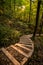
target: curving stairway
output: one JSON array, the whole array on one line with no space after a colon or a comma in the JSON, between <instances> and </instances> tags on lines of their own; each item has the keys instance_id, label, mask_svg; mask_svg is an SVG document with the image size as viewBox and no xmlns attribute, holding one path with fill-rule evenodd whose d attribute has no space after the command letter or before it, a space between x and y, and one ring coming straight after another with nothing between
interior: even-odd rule
<instances>
[{"instance_id":1,"label":"curving stairway","mask_svg":"<svg viewBox=\"0 0 43 65\"><path fill-rule=\"evenodd\" d=\"M34 44L30 38L30 36L28 35L22 35L24 36L20 37L20 41L14 45L10 45L9 47L5 48L1 48L0 51L0 65L22 65L26 64L27 60L31 57L34 50Z\"/></svg>"}]
</instances>

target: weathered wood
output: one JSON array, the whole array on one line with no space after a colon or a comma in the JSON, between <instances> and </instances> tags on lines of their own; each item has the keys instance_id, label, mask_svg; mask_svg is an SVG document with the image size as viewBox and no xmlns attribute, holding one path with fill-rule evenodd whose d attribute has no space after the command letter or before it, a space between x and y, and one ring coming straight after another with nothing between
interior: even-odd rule
<instances>
[{"instance_id":1,"label":"weathered wood","mask_svg":"<svg viewBox=\"0 0 43 65\"><path fill-rule=\"evenodd\" d=\"M16 47L12 45L10 46L13 48L23 55L28 58L28 55Z\"/></svg>"},{"instance_id":2,"label":"weathered wood","mask_svg":"<svg viewBox=\"0 0 43 65\"><path fill-rule=\"evenodd\" d=\"M33 35L22 35L24 36L20 37L20 41L14 45L10 45L9 47L5 48L1 48L1 49L5 55L9 58L14 65L24 65L28 60L29 58L30 60L30 56L31 57L34 50L34 44L32 40L29 38ZM9 48L10 50L10 46L11 47L17 51L18 52L20 53L17 55L22 54L24 56L22 60L22 61L19 62L16 58L17 57L13 57L13 54L9 53L11 52L7 50ZM30 53L25 52L28 51ZM26 51L24 51L25 48ZM17 46L18 46L18 47L17 48ZM30 49L30 47L31 47L31 48ZM14 52L14 51L13 50L13 52ZM20 57L21 57L21 56L20 55Z\"/></svg>"},{"instance_id":3,"label":"weathered wood","mask_svg":"<svg viewBox=\"0 0 43 65\"><path fill-rule=\"evenodd\" d=\"M9 52L4 48L1 49L5 55L9 58L14 65L20 65L20 64Z\"/></svg>"},{"instance_id":4,"label":"weathered wood","mask_svg":"<svg viewBox=\"0 0 43 65\"><path fill-rule=\"evenodd\" d=\"M25 45L17 44L16 45L21 47L22 48L26 49L26 50L30 51L32 50L26 47L23 46ZM28 46L29 46L29 45L28 44Z\"/></svg>"},{"instance_id":5,"label":"weathered wood","mask_svg":"<svg viewBox=\"0 0 43 65\"><path fill-rule=\"evenodd\" d=\"M24 65L25 63L25 61L26 63L28 59L25 57L21 63L20 64L20 65Z\"/></svg>"}]
</instances>

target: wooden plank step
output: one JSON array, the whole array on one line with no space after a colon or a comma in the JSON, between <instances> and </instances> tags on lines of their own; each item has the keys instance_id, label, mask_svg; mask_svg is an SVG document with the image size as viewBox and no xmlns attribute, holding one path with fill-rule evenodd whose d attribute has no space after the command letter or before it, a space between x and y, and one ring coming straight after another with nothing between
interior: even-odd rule
<instances>
[{"instance_id":1,"label":"wooden plank step","mask_svg":"<svg viewBox=\"0 0 43 65\"><path fill-rule=\"evenodd\" d=\"M27 45L29 44L25 45L22 46L28 46L28 48L33 46L31 45Z\"/></svg>"},{"instance_id":2,"label":"wooden plank step","mask_svg":"<svg viewBox=\"0 0 43 65\"><path fill-rule=\"evenodd\" d=\"M22 48L27 50L30 51L32 50L26 47L24 47L24 45L19 44L15 44L16 47L16 45L21 47L22 47Z\"/></svg>"},{"instance_id":3,"label":"wooden plank step","mask_svg":"<svg viewBox=\"0 0 43 65\"><path fill-rule=\"evenodd\" d=\"M26 40L30 41L30 38L28 37L26 36L28 35L24 36L26 35L22 36L21 35L20 40Z\"/></svg>"},{"instance_id":4,"label":"wooden plank step","mask_svg":"<svg viewBox=\"0 0 43 65\"><path fill-rule=\"evenodd\" d=\"M19 46L15 45L15 47L16 47L22 51L26 54L28 54L30 51L23 48Z\"/></svg>"},{"instance_id":5,"label":"wooden plank step","mask_svg":"<svg viewBox=\"0 0 43 65\"><path fill-rule=\"evenodd\" d=\"M16 47L12 45L10 46L13 48L23 55L28 58L28 55Z\"/></svg>"},{"instance_id":6,"label":"wooden plank step","mask_svg":"<svg viewBox=\"0 0 43 65\"><path fill-rule=\"evenodd\" d=\"M14 65L10 60L3 52L4 51L0 50L0 65Z\"/></svg>"},{"instance_id":7,"label":"wooden plank step","mask_svg":"<svg viewBox=\"0 0 43 65\"><path fill-rule=\"evenodd\" d=\"M29 43L25 44L26 43L22 44L24 43L16 43L15 46L16 44L23 45L27 45L31 46L33 44Z\"/></svg>"},{"instance_id":8,"label":"wooden plank step","mask_svg":"<svg viewBox=\"0 0 43 65\"><path fill-rule=\"evenodd\" d=\"M28 35L24 35L20 37L20 43L32 43L32 41L29 37Z\"/></svg>"},{"instance_id":9,"label":"wooden plank step","mask_svg":"<svg viewBox=\"0 0 43 65\"><path fill-rule=\"evenodd\" d=\"M23 39L25 40L22 39L18 42L21 43L30 44L28 43L32 44L32 41L31 41L27 39L28 40Z\"/></svg>"},{"instance_id":10,"label":"wooden plank step","mask_svg":"<svg viewBox=\"0 0 43 65\"><path fill-rule=\"evenodd\" d=\"M19 44L21 43L17 44L14 45L18 45L23 47L22 48L24 47L29 49L32 50L33 49L33 45L23 44Z\"/></svg>"},{"instance_id":11,"label":"wooden plank step","mask_svg":"<svg viewBox=\"0 0 43 65\"><path fill-rule=\"evenodd\" d=\"M24 45L24 47L26 47L32 50L33 50L32 46Z\"/></svg>"},{"instance_id":12,"label":"wooden plank step","mask_svg":"<svg viewBox=\"0 0 43 65\"><path fill-rule=\"evenodd\" d=\"M7 48L7 51L17 60L20 64L23 60L23 59L25 56L21 54L16 50L14 49L10 46L11 47Z\"/></svg>"},{"instance_id":13,"label":"wooden plank step","mask_svg":"<svg viewBox=\"0 0 43 65\"><path fill-rule=\"evenodd\" d=\"M5 55L9 58L14 65L20 65L20 64L9 52L4 48L1 49Z\"/></svg>"},{"instance_id":14,"label":"wooden plank step","mask_svg":"<svg viewBox=\"0 0 43 65\"><path fill-rule=\"evenodd\" d=\"M32 50L34 50L34 46L33 41L31 45L30 42L28 46L28 44L24 44L22 43L23 44L20 43L16 43L19 44L22 46L26 47Z\"/></svg>"},{"instance_id":15,"label":"wooden plank step","mask_svg":"<svg viewBox=\"0 0 43 65\"><path fill-rule=\"evenodd\" d=\"M32 47L28 47L28 45L26 46L25 44L26 47L31 48L31 51L28 55L27 53L28 57L29 58L30 58L34 50L34 45L32 43Z\"/></svg>"},{"instance_id":16,"label":"wooden plank step","mask_svg":"<svg viewBox=\"0 0 43 65\"><path fill-rule=\"evenodd\" d=\"M23 43L25 44L21 43L16 43L15 45L27 46L32 47L32 44L27 44Z\"/></svg>"},{"instance_id":17,"label":"wooden plank step","mask_svg":"<svg viewBox=\"0 0 43 65\"><path fill-rule=\"evenodd\" d=\"M23 56L21 61L20 57L21 59L20 55L22 54L16 52L15 51L15 49L13 49L13 50L9 48L12 46L8 47L7 46L7 50L11 53L12 54L12 52L13 52L14 53L15 52L15 53L14 56L16 55L16 57L17 57L20 63L20 65L23 65L27 62L28 58L26 58L26 57L22 55ZM9 51L12 51L11 52ZM19 57L20 58L18 58L18 57ZM10 49L10 50L9 50L9 49Z\"/></svg>"},{"instance_id":18,"label":"wooden plank step","mask_svg":"<svg viewBox=\"0 0 43 65\"><path fill-rule=\"evenodd\" d=\"M28 58L25 57L21 63L19 64L21 65L25 65L26 61L27 63Z\"/></svg>"}]
</instances>

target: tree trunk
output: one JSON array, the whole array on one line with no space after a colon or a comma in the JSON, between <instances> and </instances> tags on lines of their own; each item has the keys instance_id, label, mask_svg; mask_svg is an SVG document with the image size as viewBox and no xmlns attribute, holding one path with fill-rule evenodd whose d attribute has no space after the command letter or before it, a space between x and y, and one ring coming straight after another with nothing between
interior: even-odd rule
<instances>
[{"instance_id":1,"label":"tree trunk","mask_svg":"<svg viewBox=\"0 0 43 65\"><path fill-rule=\"evenodd\" d=\"M33 35L32 38L34 41L35 37L37 30L38 25L39 15L40 10L41 0L38 0L37 12L36 17L36 22Z\"/></svg>"}]
</instances>

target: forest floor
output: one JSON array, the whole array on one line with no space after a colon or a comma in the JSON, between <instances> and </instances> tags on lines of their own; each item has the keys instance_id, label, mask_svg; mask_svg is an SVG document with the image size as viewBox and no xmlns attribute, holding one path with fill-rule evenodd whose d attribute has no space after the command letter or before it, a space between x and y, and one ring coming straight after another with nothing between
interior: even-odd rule
<instances>
[{"instance_id":1,"label":"forest floor","mask_svg":"<svg viewBox=\"0 0 43 65\"><path fill-rule=\"evenodd\" d=\"M29 65L43 65L43 36L39 36L41 37L37 36L35 39L34 44L35 48L34 46L34 52L32 57L29 62Z\"/></svg>"}]
</instances>

